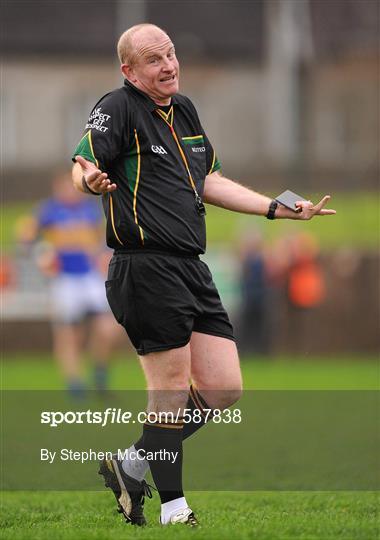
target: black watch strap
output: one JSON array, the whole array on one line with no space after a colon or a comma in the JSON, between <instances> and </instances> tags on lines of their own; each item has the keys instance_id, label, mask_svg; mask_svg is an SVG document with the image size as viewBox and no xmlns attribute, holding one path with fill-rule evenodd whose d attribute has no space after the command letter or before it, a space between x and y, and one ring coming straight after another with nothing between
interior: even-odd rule
<instances>
[{"instance_id":1,"label":"black watch strap","mask_svg":"<svg viewBox=\"0 0 380 540\"><path fill-rule=\"evenodd\" d=\"M89 187L86 181L84 176L82 176L82 185L84 192L90 194L98 196L102 195L103 194L94 191Z\"/></svg>"},{"instance_id":2,"label":"black watch strap","mask_svg":"<svg viewBox=\"0 0 380 540\"><path fill-rule=\"evenodd\" d=\"M269 206L269 208L266 218L271 220L275 219L275 212L278 206L278 202L274 200L272 200Z\"/></svg>"}]
</instances>

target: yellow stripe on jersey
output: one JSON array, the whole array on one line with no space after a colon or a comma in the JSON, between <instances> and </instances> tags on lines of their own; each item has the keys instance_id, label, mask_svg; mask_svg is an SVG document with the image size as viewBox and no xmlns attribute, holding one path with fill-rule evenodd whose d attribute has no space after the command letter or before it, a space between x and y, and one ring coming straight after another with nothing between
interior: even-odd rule
<instances>
[{"instance_id":1,"label":"yellow stripe on jersey","mask_svg":"<svg viewBox=\"0 0 380 540\"><path fill-rule=\"evenodd\" d=\"M89 130L88 135L89 143L91 151L92 154L95 161L96 166L98 167L99 165L98 160L96 158L93 147L92 138L92 134L91 130Z\"/></svg>"},{"instance_id":2,"label":"yellow stripe on jersey","mask_svg":"<svg viewBox=\"0 0 380 540\"><path fill-rule=\"evenodd\" d=\"M216 154L214 149L213 154L213 159L212 164L208 173L209 174L211 174L213 170L214 164L215 166Z\"/></svg>"},{"instance_id":3,"label":"yellow stripe on jersey","mask_svg":"<svg viewBox=\"0 0 380 540\"><path fill-rule=\"evenodd\" d=\"M189 166L185 155L179 141L176 133L173 127L168 121L165 117L163 111L159 110L161 109L156 109L156 111L170 128L172 135L176 143L182 159L184 163L189 179L192 188L195 193L197 193L195 183L191 174Z\"/></svg>"},{"instance_id":4,"label":"yellow stripe on jersey","mask_svg":"<svg viewBox=\"0 0 380 540\"><path fill-rule=\"evenodd\" d=\"M121 245L124 245L122 241L120 239L117 233L114 221L114 217L113 204L112 196L113 195L109 194L109 204L110 210L111 222L114 234L116 238Z\"/></svg>"},{"instance_id":5,"label":"yellow stripe on jersey","mask_svg":"<svg viewBox=\"0 0 380 540\"><path fill-rule=\"evenodd\" d=\"M204 139L203 135L199 135L195 136L192 136L182 137L182 140L186 141L195 140L193 141L199 140L200 140L200 141Z\"/></svg>"},{"instance_id":6,"label":"yellow stripe on jersey","mask_svg":"<svg viewBox=\"0 0 380 540\"><path fill-rule=\"evenodd\" d=\"M166 122L171 126L173 125L174 114L174 110L172 105L170 109L167 114L166 112L160 109L156 109L156 110L165 121Z\"/></svg>"},{"instance_id":7,"label":"yellow stripe on jersey","mask_svg":"<svg viewBox=\"0 0 380 540\"><path fill-rule=\"evenodd\" d=\"M133 209L135 221L136 224L139 228L141 240L144 245L144 234L142 229L139 225L138 221L137 208L137 195L140 177L141 161L140 145L136 129L134 129L135 139L137 151L137 168L135 185L133 203Z\"/></svg>"}]
</instances>

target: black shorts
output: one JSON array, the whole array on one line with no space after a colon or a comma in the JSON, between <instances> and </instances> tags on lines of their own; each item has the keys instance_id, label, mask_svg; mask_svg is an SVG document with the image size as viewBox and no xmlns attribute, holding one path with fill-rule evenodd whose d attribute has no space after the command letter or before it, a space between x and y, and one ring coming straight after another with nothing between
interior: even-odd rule
<instances>
[{"instance_id":1,"label":"black shorts","mask_svg":"<svg viewBox=\"0 0 380 540\"><path fill-rule=\"evenodd\" d=\"M125 329L138 354L143 355L151 352L168 350L186 345L189 341L193 331L219 336L234 340L233 329L218 293L207 265L196 256L180 256L158 252L144 253L116 253L110 263L106 291L109 304L116 319Z\"/></svg>"}]
</instances>

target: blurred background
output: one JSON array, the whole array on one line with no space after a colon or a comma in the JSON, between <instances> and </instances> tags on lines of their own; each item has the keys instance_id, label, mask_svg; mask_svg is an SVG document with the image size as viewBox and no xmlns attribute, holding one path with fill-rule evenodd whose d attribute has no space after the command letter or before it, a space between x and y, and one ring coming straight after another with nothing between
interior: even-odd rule
<instances>
[{"instance_id":1,"label":"blurred background","mask_svg":"<svg viewBox=\"0 0 380 540\"><path fill-rule=\"evenodd\" d=\"M50 316L49 276L42 272L38 260L42 246L26 235L30 217L49 195L56 169L70 171L72 154L90 112L99 97L122 84L115 48L118 37L126 28L141 22L152 22L164 28L174 41L181 64L181 92L189 96L197 107L205 129L216 150L225 174L272 197L289 188L314 201L326 193L332 194L331 207L339 211L335 217L316 219L309 223L273 221L236 214L208 207L208 251L205 259L211 267L224 302L233 320L243 357L268 361L274 358L331 359L348 358L358 360L375 359L378 351L379 296L378 205L379 153L379 4L377 0L333 0L169 1L3 0L1 9L2 87L1 109L2 209L2 262L0 278L2 297L3 358L14 361L34 357L51 359L52 335ZM114 342L116 351L129 346L124 336Z\"/></svg>"}]
</instances>

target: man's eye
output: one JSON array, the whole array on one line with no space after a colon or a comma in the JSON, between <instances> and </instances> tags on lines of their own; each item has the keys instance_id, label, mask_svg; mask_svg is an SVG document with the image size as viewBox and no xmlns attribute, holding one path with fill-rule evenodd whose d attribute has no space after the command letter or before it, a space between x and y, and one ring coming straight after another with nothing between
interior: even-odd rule
<instances>
[{"instance_id":1,"label":"man's eye","mask_svg":"<svg viewBox=\"0 0 380 540\"><path fill-rule=\"evenodd\" d=\"M151 58L149 61L150 64L155 63L159 60L156 58Z\"/></svg>"}]
</instances>

